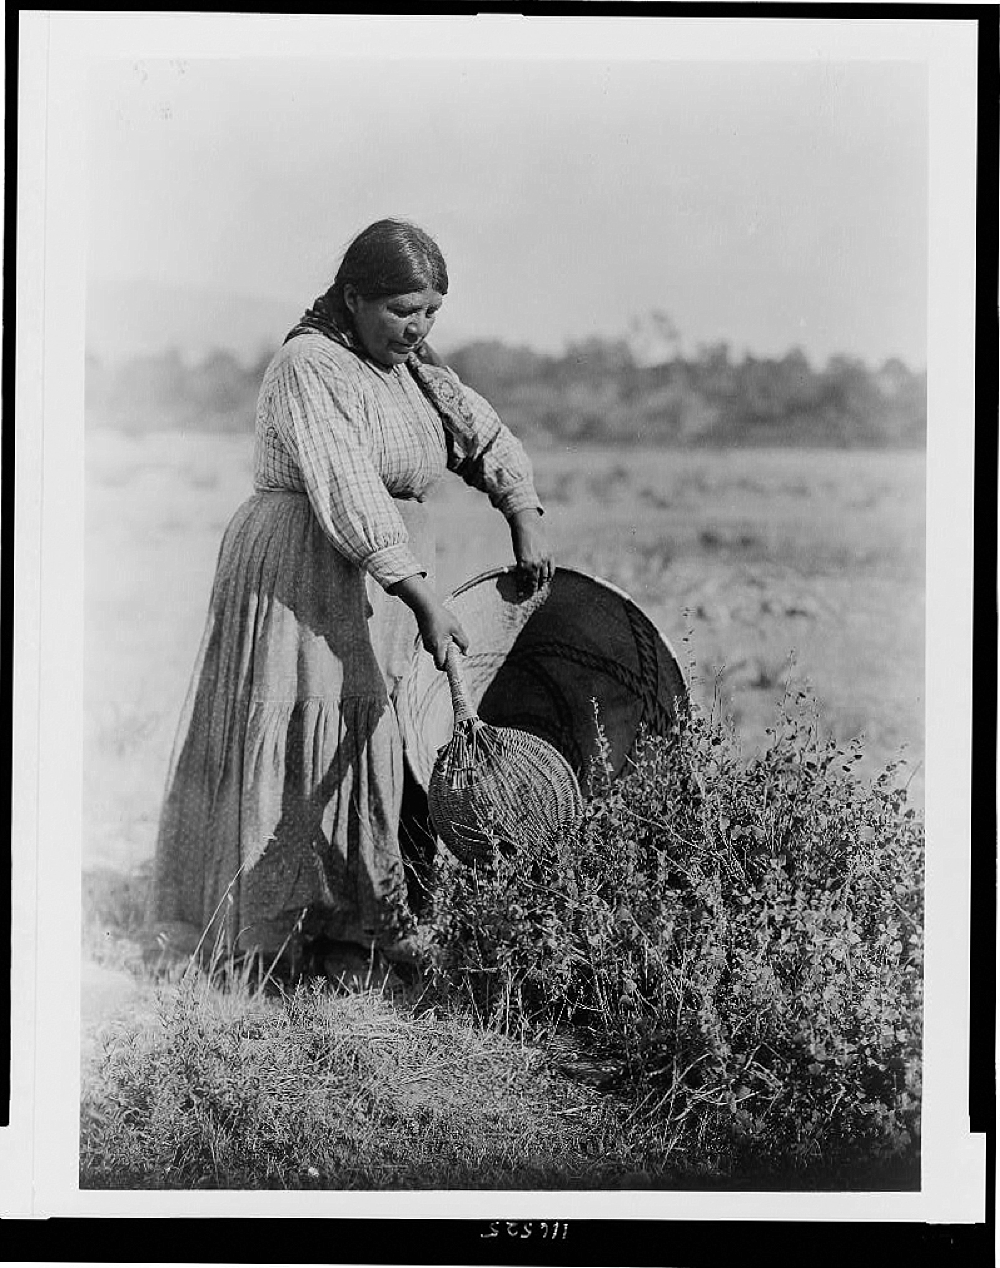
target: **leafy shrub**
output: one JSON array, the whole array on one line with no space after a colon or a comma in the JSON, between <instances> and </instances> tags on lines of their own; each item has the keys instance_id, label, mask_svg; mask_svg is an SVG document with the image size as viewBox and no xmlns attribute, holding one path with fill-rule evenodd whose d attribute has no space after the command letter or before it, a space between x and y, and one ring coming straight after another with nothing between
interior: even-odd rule
<instances>
[{"instance_id":1,"label":"leafy shrub","mask_svg":"<svg viewBox=\"0 0 1000 1268\"><path fill-rule=\"evenodd\" d=\"M439 858L432 932L443 983L459 986L485 1020L511 1033L573 1030L592 1050L614 1058L658 1138L661 1160L678 1150L717 1177L823 1174L827 1182L844 1184L863 1167L916 1159L919 1128L922 973L922 824L897 783L898 763L866 785L853 772L862 755L858 741L844 748L822 735L814 703L804 690L787 693L765 751L745 761L730 725L695 708L672 738L644 737L626 774L591 802L579 833L557 846L476 870Z\"/></svg>"}]
</instances>

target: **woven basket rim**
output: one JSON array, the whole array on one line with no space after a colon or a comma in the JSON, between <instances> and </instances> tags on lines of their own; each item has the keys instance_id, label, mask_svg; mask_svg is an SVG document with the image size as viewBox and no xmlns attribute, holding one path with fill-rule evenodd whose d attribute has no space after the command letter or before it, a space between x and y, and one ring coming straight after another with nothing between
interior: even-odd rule
<instances>
[{"instance_id":1,"label":"woven basket rim","mask_svg":"<svg viewBox=\"0 0 1000 1268\"><path fill-rule=\"evenodd\" d=\"M558 564L554 572L572 575L597 585L609 591L632 606L654 630L667 649L683 680L686 690L690 691L690 684L687 673L670 640L634 599L629 593L619 586L598 575L587 573L579 569ZM443 601L445 603L484 582L520 571L516 565L504 565L488 569L470 579L450 592ZM417 650L421 645L418 637L415 646Z\"/></svg>"},{"instance_id":2,"label":"woven basket rim","mask_svg":"<svg viewBox=\"0 0 1000 1268\"><path fill-rule=\"evenodd\" d=\"M415 716L412 695L416 687L416 678L424 674L421 639L416 635L413 642L408 669L403 681L398 706L400 728L403 738L405 766L417 785L425 791L435 755L420 736L420 728ZM603 578L572 568L560 565L556 568L554 581L560 574L604 591L624 607L631 610L661 644L680 686L679 698L690 697L690 680L672 645L656 624L624 589ZM500 579L518 573L517 565L509 564L487 569L459 585L444 599L445 603L477 590L481 592Z\"/></svg>"}]
</instances>

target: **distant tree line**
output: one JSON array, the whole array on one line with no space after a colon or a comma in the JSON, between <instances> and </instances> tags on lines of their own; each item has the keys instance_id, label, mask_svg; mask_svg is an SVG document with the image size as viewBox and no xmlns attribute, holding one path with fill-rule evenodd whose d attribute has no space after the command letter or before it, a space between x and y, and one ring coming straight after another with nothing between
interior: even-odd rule
<instances>
[{"instance_id":1,"label":"distant tree line","mask_svg":"<svg viewBox=\"0 0 1000 1268\"><path fill-rule=\"evenodd\" d=\"M919 447L926 439L926 375L893 358L874 369L858 358L834 355L819 369L797 348L777 358L734 357L725 342L702 347L686 357L674 345L664 360L647 361L629 339L592 338L571 345L559 356L493 341L473 342L450 353L449 362L464 381L488 398L516 434L533 441L691 446ZM221 350L192 366L173 350L158 356L136 357L114 366L88 356L86 382L87 425L115 427L133 432L169 428L231 432L252 431L256 396L270 353L247 365Z\"/></svg>"},{"instance_id":2,"label":"distant tree line","mask_svg":"<svg viewBox=\"0 0 1000 1268\"><path fill-rule=\"evenodd\" d=\"M91 354L86 355L85 408L88 426L106 426L134 433L170 429L218 432L252 432L258 390L271 353L248 365L228 351L215 351L195 365L186 361L175 348L160 354L134 356L112 365Z\"/></svg>"},{"instance_id":3,"label":"distant tree line","mask_svg":"<svg viewBox=\"0 0 1000 1268\"><path fill-rule=\"evenodd\" d=\"M526 436L545 434L562 440L695 446L774 445L909 447L924 445L926 436L926 378L895 358L874 370L857 358L834 356L819 370L796 348L779 358L744 357L736 361L725 342L698 349L697 354L648 365L638 364L627 342L592 339L571 346L557 358L493 343L476 343L458 350L449 360L460 376L489 399L515 431Z\"/></svg>"}]
</instances>

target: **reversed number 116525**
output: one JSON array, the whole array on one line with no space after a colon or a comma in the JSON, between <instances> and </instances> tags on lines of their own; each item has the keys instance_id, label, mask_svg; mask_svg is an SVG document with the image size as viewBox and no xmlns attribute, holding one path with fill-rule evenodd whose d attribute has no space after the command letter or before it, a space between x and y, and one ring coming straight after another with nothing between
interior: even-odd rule
<instances>
[{"instance_id":1,"label":"reversed number 116525","mask_svg":"<svg viewBox=\"0 0 1000 1268\"><path fill-rule=\"evenodd\" d=\"M481 1238L491 1238L504 1236L517 1239L527 1239L535 1236L550 1240L562 1240L567 1237L569 1225L567 1221L491 1221L487 1230L480 1234Z\"/></svg>"}]
</instances>

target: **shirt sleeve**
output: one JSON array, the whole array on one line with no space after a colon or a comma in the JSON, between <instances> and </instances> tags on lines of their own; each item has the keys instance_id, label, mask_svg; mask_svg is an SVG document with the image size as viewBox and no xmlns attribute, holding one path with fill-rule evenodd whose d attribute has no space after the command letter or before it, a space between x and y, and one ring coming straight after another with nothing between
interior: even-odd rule
<instances>
[{"instance_id":1,"label":"shirt sleeve","mask_svg":"<svg viewBox=\"0 0 1000 1268\"><path fill-rule=\"evenodd\" d=\"M474 421L475 441L471 449L463 453L449 445L449 468L459 474L469 485L486 493L491 503L508 519L520 511L533 509L544 513L534 485L533 469L524 446L502 422L493 407L482 397L466 385L450 369L446 372L459 384L469 406Z\"/></svg>"},{"instance_id":2,"label":"shirt sleeve","mask_svg":"<svg viewBox=\"0 0 1000 1268\"><path fill-rule=\"evenodd\" d=\"M407 577L426 573L410 551L405 525L365 446L365 404L359 385L331 358L300 355L290 357L277 369L275 419L279 433L301 469L305 490L322 528L338 550L353 563L369 572L384 589Z\"/></svg>"}]
</instances>

